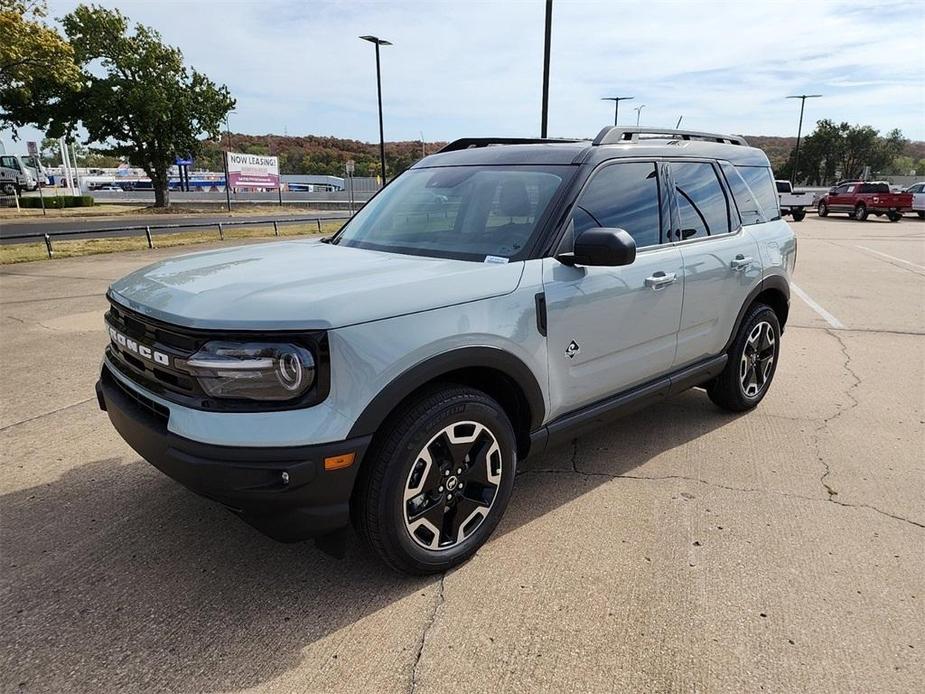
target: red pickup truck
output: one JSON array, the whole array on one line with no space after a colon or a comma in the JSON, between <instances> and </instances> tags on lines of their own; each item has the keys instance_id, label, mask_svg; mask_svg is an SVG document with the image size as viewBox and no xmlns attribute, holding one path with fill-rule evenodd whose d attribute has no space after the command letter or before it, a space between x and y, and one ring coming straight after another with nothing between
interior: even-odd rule
<instances>
[{"instance_id":1,"label":"red pickup truck","mask_svg":"<svg viewBox=\"0 0 925 694\"><path fill-rule=\"evenodd\" d=\"M865 221L870 213L880 216L885 214L892 223L901 219L903 212L912 210L913 196L909 193L892 193L888 182L873 182L853 181L840 183L818 201L817 211L820 217L826 217L831 212L847 212L849 217L861 221Z\"/></svg>"}]
</instances>

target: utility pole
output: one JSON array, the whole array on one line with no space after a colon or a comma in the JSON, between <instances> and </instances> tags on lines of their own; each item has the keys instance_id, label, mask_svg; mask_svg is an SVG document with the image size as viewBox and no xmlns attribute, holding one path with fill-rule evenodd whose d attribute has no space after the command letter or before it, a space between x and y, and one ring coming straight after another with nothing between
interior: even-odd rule
<instances>
[{"instance_id":1,"label":"utility pole","mask_svg":"<svg viewBox=\"0 0 925 694\"><path fill-rule=\"evenodd\" d=\"M799 158L802 124L806 99L811 98L819 98L823 95L817 94L808 95L804 94L800 95L787 96L788 99L801 99L801 105L798 129L798 135L794 155L794 164L791 173L791 178L794 184L797 181Z\"/></svg>"},{"instance_id":2,"label":"utility pole","mask_svg":"<svg viewBox=\"0 0 925 694\"><path fill-rule=\"evenodd\" d=\"M545 27L544 61L543 76L542 106L541 123L541 138L546 138L548 133L548 113L550 58L551 42L552 14L552 4L553 0L546 0Z\"/></svg>"},{"instance_id":3,"label":"utility pole","mask_svg":"<svg viewBox=\"0 0 925 694\"><path fill-rule=\"evenodd\" d=\"M615 102L614 123L615 127L618 123L619 103L624 100L631 100L635 98L632 96L619 96L615 97L604 97L600 100L611 101Z\"/></svg>"}]
</instances>

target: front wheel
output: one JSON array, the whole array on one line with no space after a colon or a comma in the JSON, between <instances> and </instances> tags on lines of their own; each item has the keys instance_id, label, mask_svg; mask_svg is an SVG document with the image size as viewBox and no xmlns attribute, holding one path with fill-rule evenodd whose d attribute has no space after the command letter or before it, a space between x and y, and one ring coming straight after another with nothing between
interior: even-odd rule
<instances>
[{"instance_id":1,"label":"front wheel","mask_svg":"<svg viewBox=\"0 0 925 694\"><path fill-rule=\"evenodd\" d=\"M865 205L863 203L856 205L854 212L854 218L858 221L866 221L868 215L868 211Z\"/></svg>"},{"instance_id":2,"label":"front wheel","mask_svg":"<svg viewBox=\"0 0 925 694\"><path fill-rule=\"evenodd\" d=\"M818 203L817 212L819 217L827 217L829 213L829 209L827 205L823 200Z\"/></svg>"},{"instance_id":3,"label":"front wheel","mask_svg":"<svg viewBox=\"0 0 925 694\"><path fill-rule=\"evenodd\" d=\"M355 526L361 536L393 570L419 575L442 572L468 559L491 535L506 507L513 488L516 464L516 446L513 428L502 407L485 393L468 387L446 384L429 390L404 405L382 428L383 438L375 442L364 465L352 505Z\"/></svg>"},{"instance_id":4,"label":"front wheel","mask_svg":"<svg viewBox=\"0 0 925 694\"><path fill-rule=\"evenodd\" d=\"M736 412L746 411L756 407L766 394L776 371L780 340L780 326L776 313L768 305L756 303L747 312L728 354L729 358L723 372L706 388L710 399L721 408Z\"/></svg>"},{"instance_id":5,"label":"front wheel","mask_svg":"<svg viewBox=\"0 0 925 694\"><path fill-rule=\"evenodd\" d=\"M13 195L17 194L17 186L14 184L6 183L2 185L2 192L7 195Z\"/></svg>"}]
</instances>

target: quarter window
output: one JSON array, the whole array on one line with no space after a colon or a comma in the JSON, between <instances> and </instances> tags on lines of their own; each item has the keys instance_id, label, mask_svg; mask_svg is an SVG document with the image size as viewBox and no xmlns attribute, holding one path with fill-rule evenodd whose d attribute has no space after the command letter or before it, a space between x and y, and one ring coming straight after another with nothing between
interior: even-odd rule
<instances>
[{"instance_id":1,"label":"quarter window","mask_svg":"<svg viewBox=\"0 0 925 694\"><path fill-rule=\"evenodd\" d=\"M634 239L638 248L660 244L659 187L655 164L651 162L626 162L607 166L594 175L584 190L572 214L570 233L566 243L570 246L575 235L589 228L604 227L625 229Z\"/></svg>"},{"instance_id":2,"label":"quarter window","mask_svg":"<svg viewBox=\"0 0 925 694\"><path fill-rule=\"evenodd\" d=\"M766 220L780 219L779 201L770 168L753 166L738 166L738 170L754 194L764 214Z\"/></svg>"},{"instance_id":3,"label":"quarter window","mask_svg":"<svg viewBox=\"0 0 925 694\"><path fill-rule=\"evenodd\" d=\"M727 162L721 162L721 168L727 183L731 191L743 225L757 224L766 221L756 197L738 171L733 165ZM732 226L736 227L735 221Z\"/></svg>"},{"instance_id":4,"label":"quarter window","mask_svg":"<svg viewBox=\"0 0 925 694\"><path fill-rule=\"evenodd\" d=\"M680 216L680 228L674 230L672 240L677 241L726 233L730 232L728 202L712 165L708 163L688 162L672 162L671 168L675 184L676 199Z\"/></svg>"}]
</instances>

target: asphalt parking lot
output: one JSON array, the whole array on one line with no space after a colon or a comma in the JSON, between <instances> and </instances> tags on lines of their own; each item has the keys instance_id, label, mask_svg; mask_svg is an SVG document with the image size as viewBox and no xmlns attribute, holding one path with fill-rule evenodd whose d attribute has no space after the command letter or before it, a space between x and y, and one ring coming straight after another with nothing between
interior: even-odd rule
<instances>
[{"instance_id":1,"label":"asphalt parking lot","mask_svg":"<svg viewBox=\"0 0 925 694\"><path fill-rule=\"evenodd\" d=\"M195 691L558 692L647 691L656 692L920 692L925 672L925 222L909 217L896 223L812 217L793 225L800 239L795 292L775 384L758 410L740 417L721 412L696 390L525 463L499 531L470 562L442 577L412 579L390 573L353 539L343 560L331 558L308 543L286 546L267 539L215 505L191 494L144 462L116 435L92 394L103 346L104 291L110 281L154 259L182 250L144 251L0 267L0 496L0 690L11 692Z\"/></svg>"}]
</instances>

